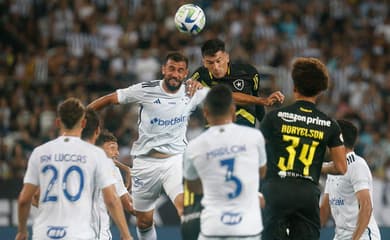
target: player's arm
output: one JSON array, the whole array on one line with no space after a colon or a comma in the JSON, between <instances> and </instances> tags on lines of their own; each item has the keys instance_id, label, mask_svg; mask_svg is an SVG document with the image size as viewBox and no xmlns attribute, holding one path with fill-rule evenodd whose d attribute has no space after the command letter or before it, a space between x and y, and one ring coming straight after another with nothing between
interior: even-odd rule
<instances>
[{"instance_id":1,"label":"player's arm","mask_svg":"<svg viewBox=\"0 0 390 240\"><path fill-rule=\"evenodd\" d=\"M339 146L330 148L329 147L330 157L333 161L329 163L323 163L321 172L325 174L339 175L343 175L346 173L347 169L346 153L343 144Z\"/></svg>"},{"instance_id":2,"label":"player's arm","mask_svg":"<svg viewBox=\"0 0 390 240\"><path fill-rule=\"evenodd\" d=\"M112 184L102 189L102 190L104 201L109 212L119 230L121 235L121 239L125 239L128 240L132 239L132 238L129 232L128 227L123 210L122 206L121 201L118 197L115 190L115 186Z\"/></svg>"},{"instance_id":3,"label":"player's arm","mask_svg":"<svg viewBox=\"0 0 390 240\"><path fill-rule=\"evenodd\" d=\"M331 214L331 212L329 202L329 194L327 193L325 193L322 199L320 206L320 219L321 227L324 227L326 223L327 223L329 218Z\"/></svg>"},{"instance_id":4,"label":"player's arm","mask_svg":"<svg viewBox=\"0 0 390 240\"><path fill-rule=\"evenodd\" d=\"M135 211L133 206L133 202L130 194L128 193L126 193L121 196L120 195L120 199L124 209L125 210L134 215L135 215Z\"/></svg>"},{"instance_id":5,"label":"player's arm","mask_svg":"<svg viewBox=\"0 0 390 240\"><path fill-rule=\"evenodd\" d=\"M131 171L130 167L122 163L117 160L114 159L114 163L119 169L125 173L125 186L127 190L131 191Z\"/></svg>"},{"instance_id":6,"label":"player's arm","mask_svg":"<svg viewBox=\"0 0 390 240\"><path fill-rule=\"evenodd\" d=\"M28 234L27 221L30 211L32 200L32 199L34 195L38 189L38 186L29 183L25 183L19 196L18 201L18 232L15 239L18 240L23 240L28 239Z\"/></svg>"},{"instance_id":7,"label":"player's arm","mask_svg":"<svg viewBox=\"0 0 390 240\"><path fill-rule=\"evenodd\" d=\"M32 206L37 207L38 209L39 205L40 191L39 187L38 189L34 195L33 194L32 202Z\"/></svg>"},{"instance_id":8,"label":"player's arm","mask_svg":"<svg viewBox=\"0 0 390 240\"><path fill-rule=\"evenodd\" d=\"M284 99L284 95L279 91L275 91L277 92L272 93L269 97L265 98L257 96L254 96L238 92L233 92L233 98L236 104L239 105L257 105L270 106L277 102L283 103Z\"/></svg>"},{"instance_id":9,"label":"player's arm","mask_svg":"<svg viewBox=\"0 0 390 240\"><path fill-rule=\"evenodd\" d=\"M352 240L356 240L360 239L361 236L367 227L372 213L372 205L370 193L368 189L364 189L357 192L356 191L356 196L358 203L359 207L359 211L358 216L356 228L353 234Z\"/></svg>"},{"instance_id":10,"label":"player's arm","mask_svg":"<svg viewBox=\"0 0 390 240\"><path fill-rule=\"evenodd\" d=\"M91 108L97 111L109 105L118 104L119 104L118 97L117 93L115 92L108 94L97 99L90 103L90 104L86 107Z\"/></svg>"},{"instance_id":11,"label":"player's arm","mask_svg":"<svg viewBox=\"0 0 390 240\"><path fill-rule=\"evenodd\" d=\"M186 179L187 184L189 191L190 191L196 194L203 194L202 184L200 179L198 178L199 179L191 180Z\"/></svg>"}]
</instances>

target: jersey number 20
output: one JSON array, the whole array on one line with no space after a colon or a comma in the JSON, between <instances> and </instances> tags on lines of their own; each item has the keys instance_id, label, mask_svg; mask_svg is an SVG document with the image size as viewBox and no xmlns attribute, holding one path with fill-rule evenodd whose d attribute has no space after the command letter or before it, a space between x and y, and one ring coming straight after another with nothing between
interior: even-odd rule
<instances>
[{"instance_id":1,"label":"jersey number 20","mask_svg":"<svg viewBox=\"0 0 390 240\"><path fill-rule=\"evenodd\" d=\"M234 158L230 158L230 159L221 160L220 163L221 166L227 166L227 172L225 177L225 181L228 182L232 181L236 186L236 189L232 192L228 193L228 198L231 199L238 197L241 193L242 189L242 184L239 178L233 175L235 159Z\"/></svg>"},{"instance_id":2,"label":"jersey number 20","mask_svg":"<svg viewBox=\"0 0 390 240\"><path fill-rule=\"evenodd\" d=\"M65 198L72 202L76 201L80 198L84 185L84 178L83 173L80 167L75 165L71 166L66 170L62 179L62 183L61 184L63 192ZM43 202L48 202L52 201L56 202L58 198L59 197L53 194L50 195L50 192L55 184L57 183L58 175L58 171L56 167L52 165L47 165L42 169L42 173L45 174L49 171L52 171L53 174L48 185L44 195ZM67 181L69 177L70 172L71 173L74 172L78 174L79 176L79 188L76 194L73 195L68 191L67 186Z\"/></svg>"}]
</instances>

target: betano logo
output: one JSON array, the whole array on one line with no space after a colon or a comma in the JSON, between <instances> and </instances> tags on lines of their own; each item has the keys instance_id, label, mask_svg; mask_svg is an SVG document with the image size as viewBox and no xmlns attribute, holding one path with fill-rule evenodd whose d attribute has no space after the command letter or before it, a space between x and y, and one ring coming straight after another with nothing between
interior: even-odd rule
<instances>
[{"instance_id":1,"label":"betano logo","mask_svg":"<svg viewBox=\"0 0 390 240\"><path fill-rule=\"evenodd\" d=\"M187 117L182 115L183 116L175 117L171 119L166 120L158 118L154 118L149 122L153 125L164 126L171 126L185 122Z\"/></svg>"}]
</instances>

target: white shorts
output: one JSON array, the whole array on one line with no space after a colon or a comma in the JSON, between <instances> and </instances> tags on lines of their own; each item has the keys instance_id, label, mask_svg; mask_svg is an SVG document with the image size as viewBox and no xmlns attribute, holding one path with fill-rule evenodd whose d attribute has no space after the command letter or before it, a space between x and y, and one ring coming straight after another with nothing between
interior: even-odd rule
<instances>
[{"instance_id":1,"label":"white shorts","mask_svg":"<svg viewBox=\"0 0 390 240\"><path fill-rule=\"evenodd\" d=\"M379 229L377 228L373 228L375 229L366 229L363 233L360 239L361 240L379 240L381 239ZM353 233L353 231L339 228L337 229L336 227L335 237L334 235L334 240L348 240L352 239Z\"/></svg>"},{"instance_id":2,"label":"white shorts","mask_svg":"<svg viewBox=\"0 0 390 240\"><path fill-rule=\"evenodd\" d=\"M147 212L155 208L155 202L161 194L163 188L173 203L178 194L183 193L183 165L182 154L178 154L171 157L161 159L141 156L134 159L132 171L132 192L134 208L136 211Z\"/></svg>"}]
</instances>

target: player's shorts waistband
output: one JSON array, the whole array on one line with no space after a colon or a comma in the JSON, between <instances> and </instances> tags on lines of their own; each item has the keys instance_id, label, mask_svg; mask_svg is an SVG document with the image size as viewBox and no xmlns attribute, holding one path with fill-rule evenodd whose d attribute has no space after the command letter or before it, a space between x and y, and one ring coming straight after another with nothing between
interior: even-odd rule
<instances>
[{"instance_id":1,"label":"player's shorts waistband","mask_svg":"<svg viewBox=\"0 0 390 240\"><path fill-rule=\"evenodd\" d=\"M281 179L289 178L293 178L309 180L309 181L313 182L313 178L310 176L305 176L299 173L288 171L279 171L278 174Z\"/></svg>"}]
</instances>

